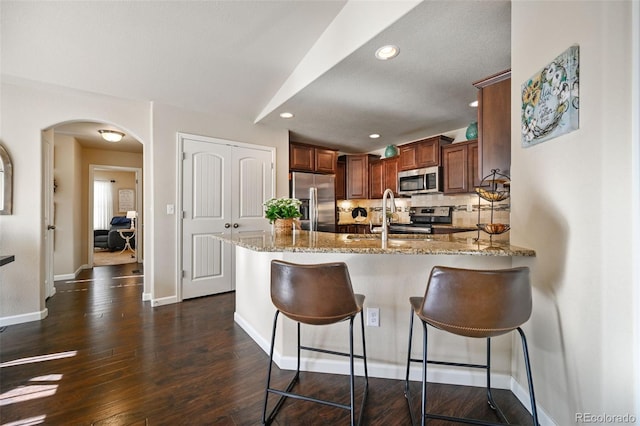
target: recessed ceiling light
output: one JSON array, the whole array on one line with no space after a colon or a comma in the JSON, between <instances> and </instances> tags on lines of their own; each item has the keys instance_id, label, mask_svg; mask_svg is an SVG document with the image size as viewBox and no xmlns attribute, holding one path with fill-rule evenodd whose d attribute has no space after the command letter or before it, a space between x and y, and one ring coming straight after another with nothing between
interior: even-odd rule
<instances>
[{"instance_id":1,"label":"recessed ceiling light","mask_svg":"<svg viewBox=\"0 0 640 426\"><path fill-rule=\"evenodd\" d=\"M478 107L478 101L476 100L470 103L469 104L470 107Z\"/></svg>"},{"instance_id":2,"label":"recessed ceiling light","mask_svg":"<svg viewBox=\"0 0 640 426\"><path fill-rule=\"evenodd\" d=\"M380 47L375 53L376 58L382 60L388 60L396 57L399 53L399 49L397 46L393 45L386 45L381 47Z\"/></svg>"},{"instance_id":3,"label":"recessed ceiling light","mask_svg":"<svg viewBox=\"0 0 640 426\"><path fill-rule=\"evenodd\" d=\"M294 114L289 112L283 112L279 114L280 117L286 119L293 118L294 116Z\"/></svg>"},{"instance_id":4,"label":"recessed ceiling light","mask_svg":"<svg viewBox=\"0 0 640 426\"><path fill-rule=\"evenodd\" d=\"M374 133L372 134L371 135L370 133L369 138L374 139L376 139L380 137L380 134Z\"/></svg>"},{"instance_id":5,"label":"recessed ceiling light","mask_svg":"<svg viewBox=\"0 0 640 426\"><path fill-rule=\"evenodd\" d=\"M102 130L98 130L98 131L101 135L103 139L109 142L117 142L121 141L125 134L119 131L114 130L110 130L100 129Z\"/></svg>"}]
</instances>

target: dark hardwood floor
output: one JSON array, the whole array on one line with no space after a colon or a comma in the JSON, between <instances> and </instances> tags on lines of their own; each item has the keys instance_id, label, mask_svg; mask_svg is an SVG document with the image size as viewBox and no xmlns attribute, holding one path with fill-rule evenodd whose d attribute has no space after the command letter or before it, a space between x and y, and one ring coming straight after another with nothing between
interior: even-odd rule
<instances>
[{"instance_id":1,"label":"dark hardwood floor","mask_svg":"<svg viewBox=\"0 0 640 426\"><path fill-rule=\"evenodd\" d=\"M268 356L233 322L234 292L155 308L141 301L142 287L141 264L134 264L98 267L85 271L74 282L56 282L57 294L47 301L48 317L40 321L5 327L0 334L0 424L5 425L49 424L56 425L253 425L260 424ZM366 425L408 425L410 421L401 381L372 378L364 419ZM497 417L488 409L483 388L429 384L429 407L441 413L472 416L495 421ZM275 423L279 425L325 425L348 424L348 411L301 401L286 402ZM316 391L320 397L340 399L348 404L348 377L303 372L299 389ZM528 413L509 391L495 391L496 398L513 422L532 424ZM275 383L285 384L292 373L274 368ZM418 393L420 383L415 383L414 394ZM447 424L431 420L430 425ZM355 386L361 390L362 379Z\"/></svg>"}]
</instances>

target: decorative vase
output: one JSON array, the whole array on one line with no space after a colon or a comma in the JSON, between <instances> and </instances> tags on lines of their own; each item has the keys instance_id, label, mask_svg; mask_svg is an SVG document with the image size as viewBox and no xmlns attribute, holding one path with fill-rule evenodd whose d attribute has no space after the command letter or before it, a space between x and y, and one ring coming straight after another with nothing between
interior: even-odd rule
<instances>
[{"instance_id":1,"label":"decorative vase","mask_svg":"<svg viewBox=\"0 0 640 426\"><path fill-rule=\"evenodd\" d=\"M389 158L394 157L397 155L398 155L398 150L396 146L394 145L388 145L385 150L385 158Z\"/></svg>"},{"instance_id":2,"label":"decorative vase","mask_svg":"<svg viewBox=\"0 0 640 426\"><path fill-rule=\"evenodd\" d=\"M467 140L477 139L478 135L478 133L477 122L474 121L467 127L466 132L466 136Z\"/></svg>"},{"instance_id":3,"label":"decorative vase","mask_svg":"<svg viewBox=\"0 0 640 426\"><path fill-rule=\"evenodd\" d=\"M286 218L284 219L276 219L274 223L274 230L277 235L291 235L293 232L293 228L294 218Z\"/></svg>"}]
</instances>

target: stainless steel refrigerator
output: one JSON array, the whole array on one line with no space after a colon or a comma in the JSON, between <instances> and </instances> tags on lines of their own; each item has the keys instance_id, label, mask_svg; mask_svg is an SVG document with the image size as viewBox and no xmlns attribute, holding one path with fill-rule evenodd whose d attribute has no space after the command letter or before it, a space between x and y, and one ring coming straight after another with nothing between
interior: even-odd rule
<instances>
[{"instance_id":1,"label":"stainless steel refrigerator","mask_svg":"<svg viewBox=\"0 0 640 426\"><path fill-rule=\"evenodd\" d=\"M302 203L301 209L302 217L300 218L302 230L306 230L330 232L336 232L336 211L335 188L335 175L330 175L299 172L292 172L290 184L290 197L299 199Z\"/></svg>"}]
</instances>

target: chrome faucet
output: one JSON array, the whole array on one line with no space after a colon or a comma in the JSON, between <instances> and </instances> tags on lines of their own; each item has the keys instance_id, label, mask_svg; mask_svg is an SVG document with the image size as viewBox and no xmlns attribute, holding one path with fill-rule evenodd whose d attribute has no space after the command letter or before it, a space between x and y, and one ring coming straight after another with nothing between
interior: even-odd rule
<instances>
[{"instance_id":1,"label":"chrome faucet","mask_svg":"<svg viewBox=\"0 0 640 426\"><path fill-rule=\"evenodd\" d=\"M391 213L393 214L395 211L395 201L392 189L386 188L383 194L382 201L382 216L383 214L382 223L382 236L381 234L382 241L386 242L388 239L388 230L389 226L390 218L387 218L387 201L390 197L391 203Z\"/></svg>"}]
</instances>

